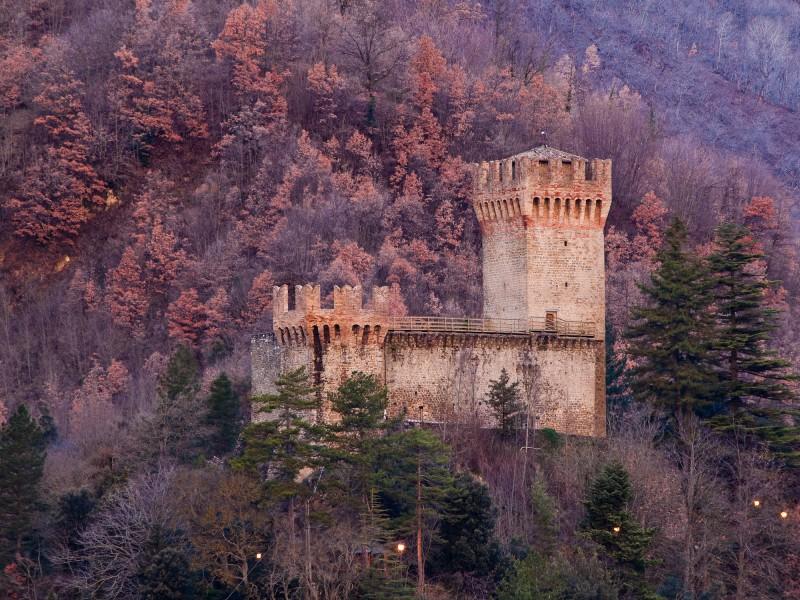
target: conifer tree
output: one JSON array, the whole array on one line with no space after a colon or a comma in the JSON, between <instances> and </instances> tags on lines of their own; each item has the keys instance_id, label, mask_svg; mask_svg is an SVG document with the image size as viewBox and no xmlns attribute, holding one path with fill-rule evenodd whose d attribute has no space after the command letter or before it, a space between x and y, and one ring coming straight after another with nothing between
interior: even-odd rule
<instances>
[{"instance_id":1,"label":"conifer tree","mask_svg":"<svg viewBox=\"0 0 800 600\"><path fill-rule=\"evenodd\" d=\"M22 551L25 542L31 533L31 520L39 504L39 483L42 477L46 452L43 433L24 405L20 405L0 431L0 563L4 563L15 554Z\"/></svg>"},{"instance_id":2,"label":"conifer tree","mask_svg":"<svg viewBox=\"0 0 800 600\"><path fill-rule=\"evenodd\" d=\"M162 527L156 526L151 532L141 557L137 578L137 588L138 596L144 600L188 600L196 597L194 577L190 567L186 545L176 532L164 531Z\"/></svg>"},{"instance_id":3,"label":"conifer tree","mask_svg":"<svg viewBox=\"0 0 800 600\"><path fill-rule=\"evenodd\" d=\"M199 388L199 366L193 352L187 346L179 346L170 358L165 371L159 381L159 394L163 399L174 400L181 395L195 395Z\"/></svg>"},{"instance_id":4,"label":"conifer tree","mask_svg":"<svg viewBox=\"0 0 800 600\"><path fill-rule=\"evenodd\" d=\"M327 451L322 443L327 433L326 427L314 423L320 403L315 389L310 383L304 366L280 375L275 382L277 392L252 398L256 413L266 414L266 420L249 424L243 432L243 450L241 455L232 460L231 464L235 469L253 473L265 478L268 495L275 500L287 499L304 491L304 487L296 480L303 469L316 467L324 464Z\"/></svg>"},{"instance_id":5,"label":"conifer tree","mask_svg":"<svg viewBox=\"0 0 800 600\"><path fill-rule=\"evenodd\" d=\"M490 381L490 388L487 401L495 416L503 439L509 439L512 435L517 426L523 407L520 399L519 382L509 383L509 376L506 370L502 369L499 379Z\"/></svg>"},{"instance_id":6,"label":"conifer tree","mask_svg":"<svg viewBox=\"0 0 800 600\"><path fill-rule=\"evenodd\" d=\"M207 406L204 398L199 395L199 367L193 353L186 347L180 346L171 357L164 373L159 380L158 392L160 397L152 413L143 419L138 428L136 439L137 444L133 451L136 458L154 465L164 456L186 462L193 460L205 452L204 443L209 437L210 431L207 425Z\"/></svg>"},{"instance_id":7,"label":"conifer tree","mask_svg":"<svg viewBox=\"0 0 800 600\"><path fill-rule=\"evenodd\" d=\"M792 393L786 385L788 363L769 350L766 344L771 333L775 330L777 311L765 305L765 293L771 284L753 268L755 263L763 258L763 254L755 247L747 229L732 223L725 223L718 228L716 234L717 250L708 258L713 278L717 325L715 340L715 350L720 357L718 389L724 403L734 411L742 407L744 401L749 398L777 402L791 399Z\"/></svg>"},{"instance_id":8,"label":"conifer tree","mask_svg":"<svg viewBox=\"0 0 800 600\"><path fill-rule=\"evenodd\" d=\"M687 235L685 227L677 218L667 230L664 244L656 256L659 266L652 274L650 282L640 286L647 302L633 311L634 322L627 332L631 355L639 360L632 372L632 387L635 398L661 406L675 414L683 411L704 409L708 404L714 387L714 374L711 367L711 338L713 334L713 322L710 309L712 299L710 278L703 263L684 249Z\"/></svg>"},{"instance_id":9,"label":"conifer tree","mask_svg":"<svg viewBox=\"0 0 800 600\"><path fill-rule=\"evenodd\" d=\"M462 572L481 577L491 574L500 562L500 548L494 536L495 514L487 487L468 474L462 473L455 477L452 484L444 495L442 502L442 515L436 542L432 550L430 562L432 572L451 573Z\"/></svg>"},{"instance_id":10,"label":"conifer tree","mask_svg":"<svg viewBox=\"0 0 800 600\"><path fill-rule=\"evenodd\" d=\"M352 435L359 440L363 440L372 431L377 429L384 418L387 404L387 389L380 385L375 375L358 372L353 372L329 398L332 409L340 414L340 420L335 429Z\"/></svg>"},{"instance_id":11,"label":"conifer tree","mask_svg":"<svg viewBox=\"0 0 800 600\"><path fill-rule=\"evenodd\" d=\"M212 433L211 444L213 452L218 455L223 455L230 451L235 444L239 433L240 404L238 396L234 390L231 381L224 372L212 382L207 402L208 406L207 422L213 429Z\"/></svg>"},{"instance_id":12,"label":"conifer tree","mask_svg":"<svg viewBox=\"0 0 800 600\"><path fill-rule=\"evenodd\" d=\"M645 589L641 577L645 570L647 563L646 555L655 530L644 528L633 518L628 509L632 494L629 475L620 463L611 463L603 468L591 485L585 505L587 513L582 526L592 540L601 545L621 570L620 575L623 585L631 589L641 591Z\"/></svg>"}]
</instances>

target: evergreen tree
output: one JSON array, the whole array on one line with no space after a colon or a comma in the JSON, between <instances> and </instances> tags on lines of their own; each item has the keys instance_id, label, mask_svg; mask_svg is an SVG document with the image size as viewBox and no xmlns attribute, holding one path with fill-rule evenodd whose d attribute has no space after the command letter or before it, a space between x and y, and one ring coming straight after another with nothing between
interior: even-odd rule
<instances>
[{"instance_id":1,"label":"evergreen tree","mask_svg":"<svg viewBox=\"0 0 800 600\"><path fill-rule=\"evenodd\" d=\"M327 437L327 427L313 423L320 404L314 387L310 385L304 366L279 376L275 383L278 392L253 398L252 402L256 407L256 412L266 414L266 420L249 424L243 432L243 449L242 454L231 461L231 465L236 469L260 475L265 479L268 494L275 500L285 499L302 492L305 488L296 480L303 469L324 465L329 451L323 444Z\"/></svg>"},{"instance_id":2,"label":"evergreen tree","mask_svg":"<svg viewBox=\"0 0 800 600\"><path fill-rule=\"evenodd\" d=\"M88 523L90 515L96 506L96 502L88 490L82 489L78 491L69 492L61 496L58 501L56 520L59 531L63 533L66 539L66 543L71 547L76 547L77 539L80 532Z\"/></svg>"},{"instance_id":3,"label":"evergreen tree","mask_svg":"<svg viewBox=\"0 0 800 600\"><path fill-rule=\"evenodd\" d=\"M408 539L414 539L416 543L417 559L418 591L423 586L426 559L423 549L435 534L435 523L440 520L443 513L443 499L453 483L449 468L449 451L437 436L422 427L389 435L377 441L373 455L373 485L378 490L380 501L387 511L391 528Z\"/></svg>"},{"instance_id":4,"label":"evergreen tree","mask_svg":"<svg viewBox=\"0 0 800 600\"><path fill-rule=\"evenodd\" d=\"M402 560L402 556L396 549L398 534L391 526L388 514L382 505L376 490L371 488L367 504L368 510L364 516L369 534L369 551L372 556L371 564L359 583L357 597L372 600L410 600L417 597L414 589L407 577L407 568ZM379 549L379 554L373 551Z\"/></svg>"},{"instance_id":5,"label":"evergreen tree","mask_svg":"<svg viewBox=\"0 0 800 600\"><path fill-rule=\"evenodd\" d=\"M170 358L165 371L159 381L159 395L163 398L171 401L181 396L194 396L199 389L199 366L194 354L188 347L180 345Z\"/></svg>"},{"instance_id":6,"label":"evergreen tree","mask_svg":"<svg viewBox=\"0 0 800 600\"><path fill-rule=\"evenodd\" d=\"M32 518L39 506L39 484L42 477L46 452L43 433L24 405L20 405L0 431L0 562L4 563L15 554L23 551L25 543L32 533Z\"/></svg>"},{"instance_id":7,"label":"evergreen tree","mask_svg":"<svg viewBox=\"0 0 800 600\"><path fill-rule=\"evenodd\" d=\"M612 413L624 411L630 404L632 400L630 392L630 383L628 375L625 356L621 356L615 350L616 332L608 319L606 325L605 353L606 359L606 370L605 374L606 388L606 400L609 417Z\"/></svg>"},{"instance_id":8,"label":"evergreen tree","mask_svg":"<svg viewBox=\"0 0 800 600\"><path fill-rule=\"evenodd\" d=\"M612 463L605 466L590 486L588 498L585 502L586 516L583 525L589 538L601 545L620 570L620 575L624 588L634 591L638 595L646 595L646 588L642 578L647 562L646 555L655 530L643 528L627 511L631 498L631 487L628 474L620 463Z\"/></svg>"},{"instance_id":9,"label":"evergreen tree","mask_svg":"<svg viewBox=\"0 0 800 600\"><path fill-rule=\"evenodd\" d=\"M717 325L717 332L714 339L716 352L720 354L720 362L718 390L726 406L734 411L740 409L747 398L778 402L790 399L792 394L786 383L789 363L770 351L766 344L771 333L775 330L777 311L765 305L765 293L771 284L754 270L754 264L763 258L763 254L754 247L749 230L733 223L726 223L719 226L716 233L716 251L708 258L713 278Z\"/></svg>"},{"instance_id":10,"label":"evergreen tree","mask_svg":"<svg viewBox=\"0 0 800 600\"><path fill-rule=\"evenodd\" d=\"M212 429L211 438L211 447L214 454L221 456L231 451L235 445L239 432L240 405L238 396L233 389L232 383L224 372L212 382L207 403L208 407L207 422Z\"/></svg>"},{"instance_id":11,"label":"evergreen tree","mask_svg":"<svg viewBox=\"0 0 800 600\"><path fill-rule=\"evenodd\" d=\"M495 515L487 487L465 473L458 474L442 499L442 514L437 537L431 555L430 564L432 573L468 573L480 577L490 575L499 564L500 556L499 546L494 536Z\"/></svg>"},{"instance_id":12,"label":"evergreen tree","mask_svg":"<svg viewBox=\"0 0 800 600\"><path fill-rule=\"evenodd\" d=\"M387 404L387 389L380 385L375 375L358 372L353 372L329 398L332 409L339 414L340 418L335 430L353 435L359 440L363 439L379 427L384 418Z\"/></svg>"},{"instance_id":13,"label":"evergreen tree","mask_svg":"<svg viewBox=\"0 0 800 600\"><path fill-rule=\"evenodd\" d=\"M618 600L618 592L609 573L595 555L578 550L567 556L558 555L550 556L532 550L524 559L516 561L499 584L496 597L500 600Z\"/></svg>"},{"instance_id":14,"label":"evergreen tree","mask_svg":"<svg viewBox=\"0 0 800 600\"><path fill-rule=\"evenodd\" d=\"M557 506L553 498L547 491L541 478L537 478L532 485L531 494L531 506L533 510L534 538L534 546L545 555L552 555L556 548L558 540Z\"/></svg>"},{"instance_id":15,"label":"evergreen tree","mask_svg":"<svg viewBox=\"0 0 800 600\"><path fill-rule=\"evenodd\" d=\"M711 345L714 328L711 314L712 290L707 270L700 260L685 251L686 231L684 225L676 219L667 230L664 244L657 255L658 267L652 274L650 283L640 286L647 303L633 311L634 323L627 332L631 355L639 360L632 374L632 388L635 398L662 406L674 414L682 411L705 409L710 402L715 380L711 365Z\"/></svg>"},{"instance_id":16,"label":"evergreen tree","mask_svg":"<svg viewBox=\"0 0 800 600\"><path fill-rule=\"evenodd\" d=\"M490 381L490 387L487 401L495 416L503 439L510 439L517 427L523 407L520 399L519 382L509 383L509 376L506 370L502 369L499 379Z\"/></svg>"},{"instance_id":17,"label":"evergreen tree","mask_svg":"<svg viewBox=\"0 0 800 600\"><path fill-rule=\"evenodd\" d=\"M210 429L207 424L207 406L205 400L198 395L200 384L198 363L193 353L186 347L180 346L171 357L164 372L159 381L159 400L151 414L146 416L137 426L135 438L135 447L131 449L130 457L151 465L166 457L183 462L191 462L206 452L205 442L210 436Z\"/></svg>"},{"instance_id":18,"label":"evergreen tree","mask_svg":"<svg viewBox=\"0 0 800 600\"><path fill-rule=\"evenodd\" d=\"M155 527L152 531L142 555L137 576L139 597L145 600L179 600L195 598L195 579L190 567L185 543L181 543L180 537L175 532L165 532L161 527Z\"/></svg>"}]
</instances>

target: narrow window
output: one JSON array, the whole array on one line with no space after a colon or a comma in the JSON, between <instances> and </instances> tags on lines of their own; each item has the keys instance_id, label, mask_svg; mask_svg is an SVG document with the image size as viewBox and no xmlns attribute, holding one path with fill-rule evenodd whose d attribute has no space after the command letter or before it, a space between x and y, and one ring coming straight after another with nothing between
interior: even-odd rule
<instances>
[{"instance_id":1,"label":"narrow window","mask_svg":"<svg viewBox=\"0 0 800 600\"><path fill-rule=\"evenodd\" d=\"M564 242L564 246L567 247L568 243L565 239Z\"/></svg>"},{"instance_id":2,"label":"narrow window","mask_svg":"<svg viewBox=\"0 0 800 600\"><path fill-rule=\"evenodd\" d=\"M600 224L601 220L602 210L602 202L599 198L596 202L595 219L598 224Z\"/></svg>"},{"instance_id":3,"label":"narrow window","mask_svg":"<svg viewBox=\"0 0 800 600\"><path fill-rule=\"evenodd\" d=\"M369 340L370 331L370 327L369 325L365 325L363 331L362 340L362 344L364 345L368 344Z\"/></svg>"},{"instance_id":4,"label":"narrow window","mask_svg":"<svg viewBox=\"0 0 800 600\"><path fill-rule=\"evenodd\" d=\"M331 340L330 335L330 330L329 325L325 324L323 327L323 338L325 345L329 344Z\"/></svg>"},{"instance_id":5,"label":"narrow window","mask_svg":"<svg viewBox=\"0 0 800 600\"><path fill-rule=\"evenodd\" d=\"M352 334L355 340L356 339L357 339L360 333L360 326L356 324L352 326Z\"/></svg>"},{"instance_id":6,"label":"narrow window","mask_svg":"<svg viewBox=\"0 0 800 600\"><path fill-rule=\"evenodd\" d=\"M338 340L341 336L340 325L338 324L334 324L334 338Z\"/></svg>"},{"instance_id":7,"label":"narrow window","mask_svg":"<svg viewBox=\"0 0 800 600\"><path fill-rule=\"evenodd\" d=\"M516 165L515 161L512 161L511 164L511 172L512 180L516 180Z\"/></svg>"}]
</instances>

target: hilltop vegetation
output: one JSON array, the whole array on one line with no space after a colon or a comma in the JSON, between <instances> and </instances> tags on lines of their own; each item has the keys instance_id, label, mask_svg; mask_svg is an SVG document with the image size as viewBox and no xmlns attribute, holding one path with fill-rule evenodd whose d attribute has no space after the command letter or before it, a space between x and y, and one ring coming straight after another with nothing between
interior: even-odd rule
<instances>
[{"instance_id":1,"label":"hilltop vegetation","mask_svg":"<svg viewBox=\"0 0 800 600\"><path fill-rule=\"evenodd\" d=\"M795 2L653 2L274 0L29 0L0 6L0 420L15 469L40 483L19 487L15 505L32 509L4 529L2 593L41 597L49 590L85 594L104 539L137 506L136 532L125 552L136 560L115 573L109 597L165 597L158 582L175 580L175 595L243 593L381 597L389 587L407 595L417 570L410 554L387 560L383 574L359 567L366 546L413 538L414 499L389 495L392 480L413 486L413 457L423 448L431 452L431 512L425 516L434 585L456 596L532 590L568 598L661 593L666 597L800 597L791 524L774 516L796 493L797 412L790 409L797 382L789 378L784 396L719 376L721 346L701 349L697 386L667 410L668 383L655 398L642 365L661 368L630 327L646 330L657 296L641 289L663 265L666 230L675 216L686 225L686 236L672 246L710 280L693 313L715 315L721 332L720 243L744 245L754 333L743 343L749 363L734 362L749 378L767 361L779 379L800 366L800 276L797 232L800 117L800 9ZM289 419L277 430L242 429L249 413L249 335L270 330L272 285L321 281L325 297L335 285L397 285L411 314L474 315L480 313L480 242L471 208L468 162L504 157L543 142L588 157L613 159L614 197L607 239L610 398L621 413L608 442L592 444L545 435L535 457L519 454L520 431L504 423L502 437L467 425L435 435L374 424L353 438L374 446L318 456L335 433ZM263 450L295 427L310 441L276 490L262 482ZM292 470L325 467L322 496L293 487ZM248 579L249 561L269 547L271 579ZM360 547L304 546L311 523L315 539L359 540ZM638 524L630 539L606 539L608 521ZM247 523L232 548L213 545L233 521ZM594 493L615 498L607 515L592 510ZM707 338L700 316L688 326L697 339ZM723 233L722 221L745 226L744 234ZM714 418L746 415L740 428ZM534 581L545 565L554 581ZM752 511L757 496L770 511Z\"/></svg>"}]
</instances>

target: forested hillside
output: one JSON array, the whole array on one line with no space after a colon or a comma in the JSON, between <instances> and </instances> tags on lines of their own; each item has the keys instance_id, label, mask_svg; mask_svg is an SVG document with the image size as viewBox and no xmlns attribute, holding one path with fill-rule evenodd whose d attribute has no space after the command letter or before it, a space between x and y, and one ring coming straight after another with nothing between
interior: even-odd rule
<instances>
[{"instance_id":1,"label":"forested hillside","mask_svg":"<svg viewBox=\"0 0 800 600\"><path fill-rule=\"evenodd\" d=\"M19 598L70 597L409 597L428 563L430 597L585 598L800 598L800 495L797 371L800 366L800 269L798 262L800 144L800 6L792 1L705 2L261 0L26 0L0 4L0 423L4 464L0 595ZM272 285L321 282L324 299L336 285L397 285L410 315L479 315L481 306L480 239L470 204L469 162L505 157L542 143L591 158L612 158L614 197L606 237L610 438L596 444L545 433L523 453L520 423L493 433L471 424L433 433L381 422L383 395L376 381L354 381L340 391L341 408L358 405L371 417L325 432L297 417L274 426L245 426L252 411L264 404L293 415L312 406L300 374L282 398L249 399L250 335L270 331ZM675 342L685 363L675 366L652 350ZM683 318L667 342L656 335ZM674 373L692 383L676 394ZM400 538L409 546L405 554L391 549ZM320 476L297 483L307 468ZM413 544L425 540L422 562Z\"/></svg>"}]
</instances>

